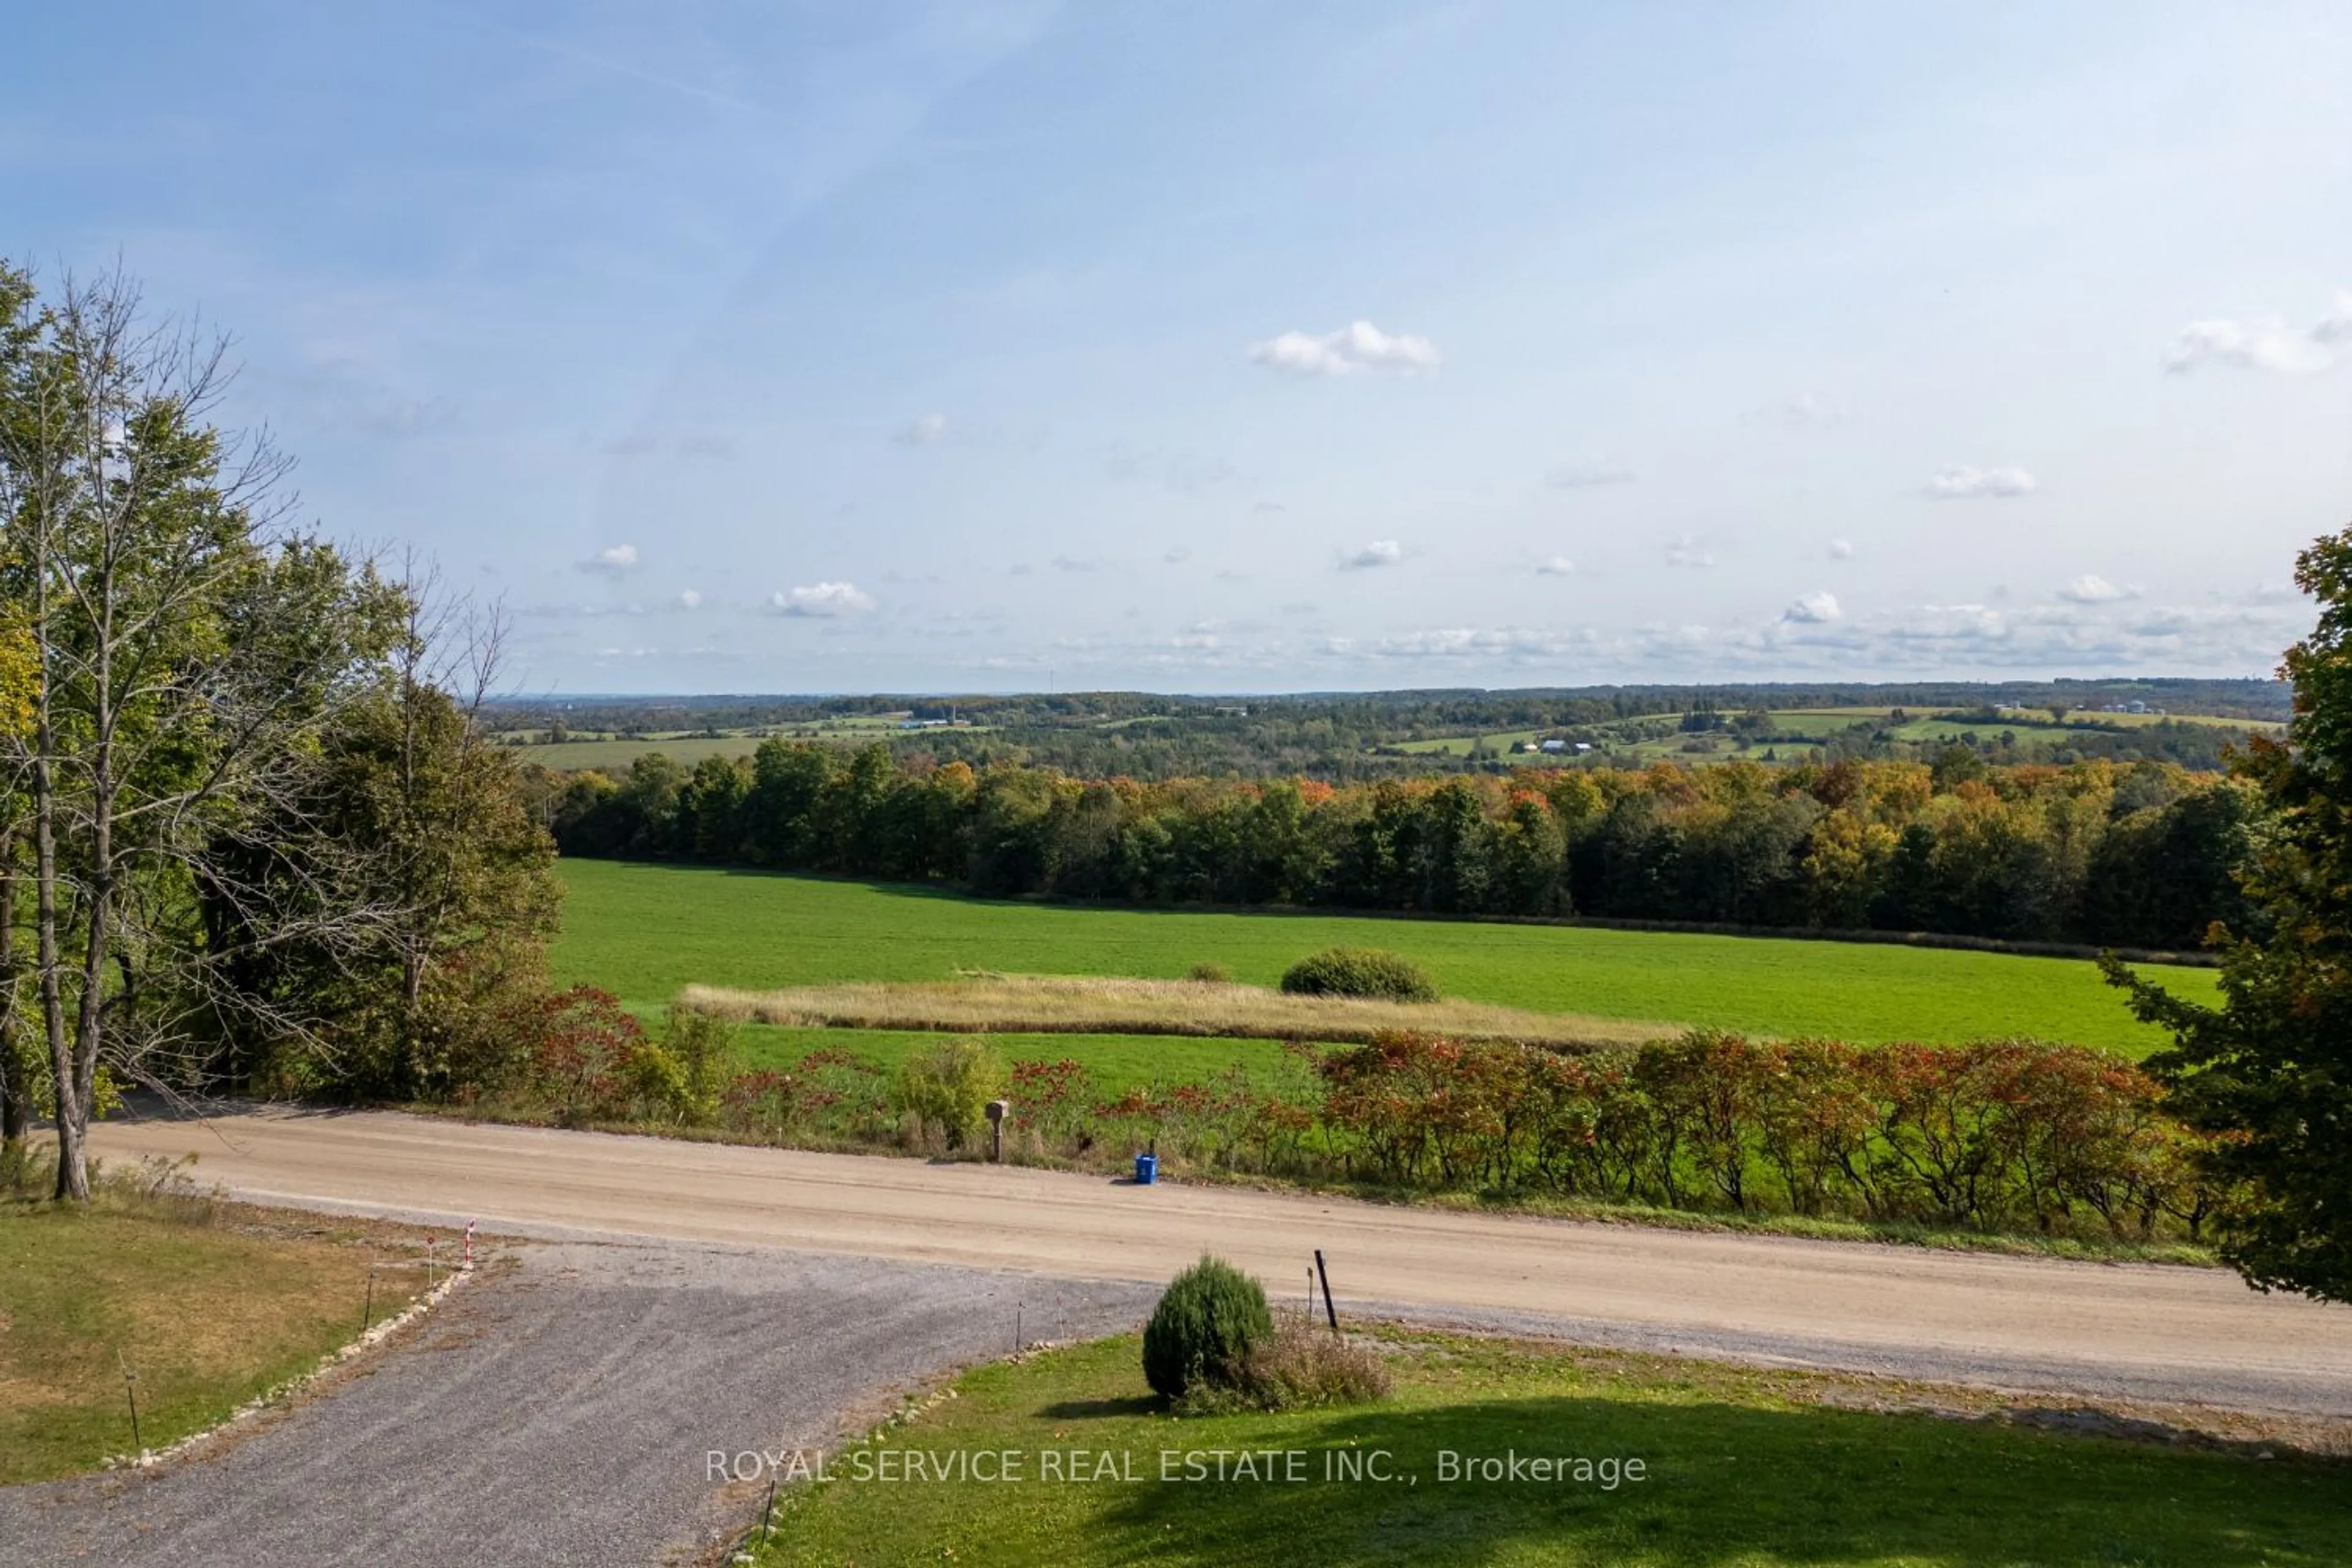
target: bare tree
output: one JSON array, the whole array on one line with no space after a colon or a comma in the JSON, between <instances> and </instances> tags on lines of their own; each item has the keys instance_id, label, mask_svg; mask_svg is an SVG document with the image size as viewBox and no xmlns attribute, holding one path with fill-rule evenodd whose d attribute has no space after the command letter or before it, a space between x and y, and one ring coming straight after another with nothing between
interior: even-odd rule
<instances>
[{"instance_id":1,"label":"bare tree","mask_svg":"<svg viewBox=\"0 0 2352 1568\"><path fill-rule=\"evenodd\" d=\"M119 1079L154 1082L161 1056L198 1020L252 1002L215 983L236 955L199 940L187 893L202 879L218 882L217 852L268 805L299 800L310 755L304 742L365 684L370 660L369 584L331 550L289 531L288 462L262 434L225 434L207 424L227 384L226 340L147 315L133 284L118 273L86 281L68 278L45 309L24 295L0 334L0 502L9 536L7 598L31 651L30 723L0 738L0 766L26 802L34 908L32 964L58 1138L59 1197L89 1195L86 1136L105 1064ZM355 879L308 867L321 891L310 923L349 930L381 923L381 907L352 897ZM276 910L255 908L247 941L291 940Z\"/></svg>"}]
</instances>

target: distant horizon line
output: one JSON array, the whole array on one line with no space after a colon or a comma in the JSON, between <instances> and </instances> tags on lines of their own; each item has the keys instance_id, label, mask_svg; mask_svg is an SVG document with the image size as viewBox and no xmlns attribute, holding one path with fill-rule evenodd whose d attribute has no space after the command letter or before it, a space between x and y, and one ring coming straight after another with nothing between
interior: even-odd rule
<instances>
[{"instance_id":1,"label":"distant horizon line","mask_svg":"<svg viewBox=\"0 0 2352 1568\"><path fill-rule=\"evenodd\" d=\"M1127 697L1206 701L1461 697L1562 697L1619 693L1774 690L1893 690L1939 688L1981 689L1989 692L2010 689L2226 686L2272 689L2289 684L2277 675L2232 677L2117 675L2005 679L1929 678L1904 680L1684 680L1506 687L1475 686L1285 689L1221 690L1108 687L1063 689L877 689L793 691L763 690L538 691L508 693L488 700L493 706L555 702L766 701L782 702L900 699L936 701Z\"/></svg>"}]
</instances>

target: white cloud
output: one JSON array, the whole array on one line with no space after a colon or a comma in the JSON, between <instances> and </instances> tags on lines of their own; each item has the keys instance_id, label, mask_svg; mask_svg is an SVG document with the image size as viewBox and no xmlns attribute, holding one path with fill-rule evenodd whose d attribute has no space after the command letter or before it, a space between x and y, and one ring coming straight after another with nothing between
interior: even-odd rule
<instances>
[{"instance_id":1,"label":"white cloud","mask_svg":"<svg viewBox=\"0 0 2352 1568\"><path fill-rule=\"evenodd\" d=\"M1349 569L1370 569L1396 564L1403 559L1401 544L1394 541L1375 541L1344 559L1343 565Z\"/></svg>"},{"instance_id":2,"label":"white cloud","mask_svg":"<svg viewBox=\"0 0 2352 1568\"><path fill-rule=\"evenodd\" d=\"M1161 558L1166 564L1181 564L1191 560L1192 552L1189 547L1179 545L1170 548Z\"/></svg>"},{"instance_id":3,"label":"white cloud","mask_svg":"<svg viewBox=\"0 0 2352 1568\"><path fill-rule=\"evenodd\" d=\"M1929 479L1926 493L1937 500L2011 499L2032 494L2040 487L2032 474L2019 467L1982 468L1964 465L1942 469Z\"/></svg>"},{"instance_id":4,"label":"white cloud","mask_svg":"<svg viewBox=\"0 0 2352 1568\"><path fill-rule=\"evenodd\" d=\"M1669 543L1664 553L1665 563L1670 567L1701 569L1713 567L1716 563L1716 555L1703 548L1698 541L1684 535Z\"/></svg>"},{"instance_id":5,"label":"white cloud","mask_svg":"<svg viewBox=\"0 0 2352 1568\"><path fill-rule=\"evenodd\" d=\"M1782 618L1785 622L1811 625L1825 624L1842 619L1841 607L1834 595L1825 590L1803 595L1784 610Z\"/></svg>"},{"instance_id":6,"label":"white cloud","mask_svg":"<svg viewBox=\"0 0 2352 1568\"><path fill-rule=\"evenodd\" d=\"M1097 572L1103 569L1105 563L1098 557L1076 557L1064 554L1053 557L1050 563L1057 570L1072 574L1085 574Z\"/></svg>"},{"instance_id":7,"label":"white cloud","mask_svg":"<svg viewBox=\"0 0 2352 1568\"><path fill-rule=\"evenodd\" d=\"M2331 356L2311 335L2298 331L2276 318L2261 318L2245 321L2219 320L2193 322L2182 329L2164 355L2163 367L2171 374L2185 374L2210 365L2291 374L2308 374L2327 368Z\"/></svg>"},{"instance_id":8,"label":"white cloud","mask_svg":"<svg viewBox=\"0 0 2352 1568\"><path fill-rule=\"evenodd\" d=\"M1561 465L1551 469L1546 477L1546 484L1553 489L1570 489L1599 488L1633 482L1636 477L1632 470L1621 465L1603 462L1586 462Z\"/></svg>"},{"instance_id":9,"label":"white cloud","mask_svg":"<svg viewBox=\"0 0 2352 1568\"><path fill-rule=\"evenodd\" d=\"M1851 542L1843 539L1832 540L1828 547L1828 553L1831 558L1836 560L1851 560L1854 554L1854 548Z\"/></svg>"},{"instance_id":10,"label":"white cloud","mask_svg":"<svg viewBox=\"0 0 2352 1568\"><path fill-rule=\"evenodd\" d=\"M2086 574L2074 578L2058 590L2060 597L2071 603L2084 605L2109 603L2135 595L2095 574Z\"/></svg>"},{"instance_id":11,"label":"white cloud","mask_svg":"<svg viewBox=\"0 0 2352 1568\"><path fill-rule=\"evenodd\" d=\"M1573 574L1575 571L1574 561L1564 555L1553 555L1539 563L1535 569L1538 574L1545 575L1562 576Z\"/></svg>"},{"instance_id":12,"label":"white cloud","mask_svg":"<svg viewBox=\"0 0 2352 1568\"><path fill-rule=\"evenodd\" d=\"M1320 335L1291 331L1249 345L1246 355L1251 362L1285 374L1310 376L1338 376L1367 371L1385 371L1409 374L1435 369L1441 361L1438 351L1429 340L1412 334L1387 334L1368 321L1360 320L1340 330Z\"/></svg>"},{"instance_id":13,"label":"white cloud","mask_svg":"<svg viewBox=\"0 0 2352 1568\"><path fill-rule=\"evenodd\" d=\"M850 583L828 581L774 594L770 600L773 608L785 615L808 617L832 617L846 614L870 612L877 606L874 598Z\"/></svg>"},{"instance_id":14,"label":"white cloud","mask_svg":"<svg viewBox=\"0 0 2352 1568\"><path fill-rule=\"evenodd\" d=\"M677 595L677 602L681 607L690 610L699 607L703 601L703 595L699 591L692 588L686 588Z\"/></svg>"},{"instance_id":15,"label":"white cloud","mask_svg":"<svg viewBox=\"0 0 2352 1568\"><path fill-rule=\"evenodd\" d=\"M615 577L623 576L637 569L641 563L638 550L634 544L623 543L606 548L589 559L579 563L579 569L587 573Z\"/></svg>"},{"instance_id":16,"label":"white cloud","mask_svg":"<svg viewBox=\"0 0 2352 1568\"><path fill-rule=\"evenodd\" d=\"M944 413L931 412L921 415L892 437L899 445L914 447L930 447L938 445L945 438L950 425Z\"/></svg>"},{"instance_id":17,"label":"white cloud","mask_svg":"<svg viewBox=\"0 0 2352 1568\"><path fill-rule=\"evenodd\" d=\"M2338 290L2333 298L2329 310L2307 329L2297 328L2275 316L2193 321L2182 329L2162 357L2163 367L2170 374L2186 374L2211 365L2290 374L2305 374L2326 371L2336 363L2335 345L2352 342L2352 291Z\"/></svg>"}]
</instances>

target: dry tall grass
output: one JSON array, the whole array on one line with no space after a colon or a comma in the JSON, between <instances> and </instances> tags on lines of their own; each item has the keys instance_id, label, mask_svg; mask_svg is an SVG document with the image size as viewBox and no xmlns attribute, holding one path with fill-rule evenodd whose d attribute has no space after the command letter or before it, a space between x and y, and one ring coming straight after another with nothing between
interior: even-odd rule
<instances>
[{"instance_id":1,"label":"dry tall grass","mask_svg":"<svg viewBox=\"0 0 2352 1568\"><path fill-rule=\"evenodd\" d=\"M736 1021L805 1026L971 1032L1156 1035L1361 1042L1387 1030L1413 1029L1469 1040L1511 1041L1565 1049L1645 1041L1676 1034L1680 1025L1544 1013L1454 1000L1420 1004L1288 994L1263 987L1188 980L983 974L943 982L846 984L761 992L694 984L680 993L681 1005Z\"/></svg>"}]
</instances>

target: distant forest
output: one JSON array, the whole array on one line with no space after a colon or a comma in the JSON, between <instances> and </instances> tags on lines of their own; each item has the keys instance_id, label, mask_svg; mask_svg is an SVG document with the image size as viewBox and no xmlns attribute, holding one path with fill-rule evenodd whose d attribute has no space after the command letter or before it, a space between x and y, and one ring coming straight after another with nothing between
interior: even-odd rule
<instances>
[{"instance_id":1,"label":"distant forest","mask_svg":"<svg viewBox=\"0 0 2352 1568\"><path fill-rule=\"evenodd\" d=\"M750 758L710 756L691 769L652 753L621 774L535 772L541 808L564 854L739 864L938 882L996 895L1045 895L1154 903L1310 905L1449 914L1600 917L1776 928L1920 931L1996 939L2190 949L2217 920L2245 931L2248 912L2236 881L2261 826L2260 795L2241 782L2158 762L1998 765L1969 746L1948 745L1933 763L1838 759L1771 766L1750 761L1393 779L1338 787L1314 779L1144 781L895 754L891 748L767 739Z\"/></svg>"},{"instance_id":2,"label":"distant forest","mask_svg":"<svg viewBox=\"0 0 2352 1568\"><path fill-rule=\"evenodd\" d=\"M1634 766L1622 743L1692 731L1688 752L1713 750L1712 731L1744 754L1769 761L1932 760L1933 750L1898 737L1868 710L1975 710L2001 727L1982 741L1987 761L1997 764L2147 760L2211 770L2243 732L2205 722L2100 724L2103 710L2137 703L2167 713L2281 725L2291 715L2288 689L2276 681L2172 679L1697 685L1212 697L1106 691L1043 695L704 696L511 700L491 707L485 721L511 740L695 735L762 737L868 722L898 760L920 766L962 762L978 770L1004 765L1046 768L1079 777L1145 779L1304 777L1340 784L1449 772L1503 773L1516 764L1487 748L1455 755L1400 750L1435 738L1502 731L1536 731L1593 746L1587 766ZM1858 709L1853 724L1827 734L1775 734L1772 710ZM2046 718L2052 709L2074 714L2071 728L2053 730ZM901 731L882 721L898 714L912 727Z\"/></svg>"}]
</instances>

